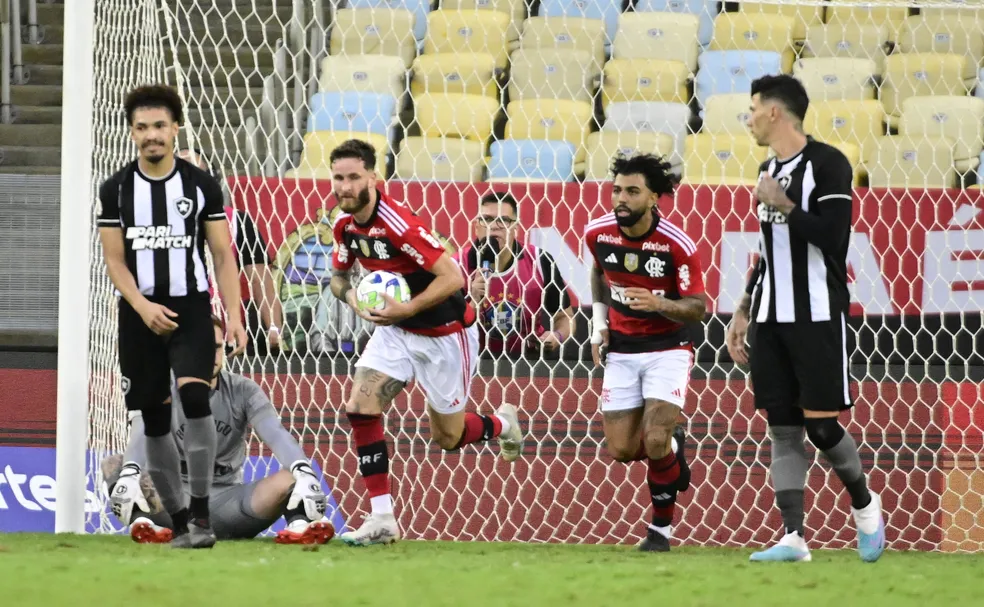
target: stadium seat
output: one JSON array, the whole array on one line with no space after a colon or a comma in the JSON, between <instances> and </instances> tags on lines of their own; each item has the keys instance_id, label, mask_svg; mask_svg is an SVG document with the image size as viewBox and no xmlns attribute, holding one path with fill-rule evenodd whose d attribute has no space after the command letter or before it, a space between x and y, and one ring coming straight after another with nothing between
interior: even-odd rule
<instances>
[{"instance_id":1,"label":"stadium seat","mask_svg":"<svg viewBox=\"0 0 984 607\"><path fill-rule=\"evenodd\" d=\"M511 101L506 108L508 119L505 130L505 139L525 139L532 140L565 141L575 146L575 163L581 163L584 159L586 138L591 130L593 115L593 107L591 103L568 100L541 99Z\"/></svg>"},{"instance_id":2,"label":"stadium seat","mask_svg":"<svg viewBox=\"0 0 984 607\"><path fill-rule=\"evenodd\" d=\"M426 92L439 93L464 93L498 98L499 88L495 74L495 58L489 53L438 53L421 55L415 59L412 68L411 91L415 96Z\"/></svg>"},{"instance_id":3,"label":"stadium seat","mask_svg":"<svg viewBox=\"0 0 984 607\"><path fill-rule=\"evenodd\" d=\"M821 25L814 25L808 28L802 54L803 58L818 57L833 57L870 59L875 62L876 74L881 75L883 71L888 49L889 30L886 24L849 22L847 23L832 23Z\"/></svg>"},{"instance_id":4,"label":"stadium seat","mask_svg":"<svg viewBox=\"0 0 984 607\"><path fill-rule=\"evenodd\" d=\"M762 51L706 51L701 54L698 60L698 70L694 85L696 99L702 107L705 99L715 94L738 93L750 93L752 81L764 75L781 73L781 57L779 53Z\"/></svg>"},{"instance_id":5,"label":"stadium seat","mask_svg":"<svg viewBox=\"0 0 984 607\"><path fill-rule=\"evenodd\" d=\"M886 60L884 79L882 84L881 97L890 127L895 128L904 100L911 96L934 95L964 95L967 91L962 78L965 71L966 57L961 55L926 53L891 54Z\"/></svg>"},{"instance_id":6,"label":"stadium seat","mask_svg":"<svg viewBox=\"0 0 984 607\"><path fill-rule=\"evenodd\" d=\"M928 17L951 16L957 16L974 19L978 21L984 21L984 0L938 0L926 1L920 2L919 10L920 14Z\"/></svg>"},{"instance_id":7,"label":"stadium seat","mask_svg":"<svg viewBox=\"0 0 984 607\"><path fill-rule=\"evenodd\" d=\"M897 0L866 0L862 5L855 0L830 0L827 9L827 23L858 24L866 25L871 24L886 25L888 32L888 39L893 42L898 40L898 36L903 23L909 12L907 7L898 5ZM885 6L892 4L896 6Z\"/></svg>"},{"instance_id":8,"label":"stadium seat","mask_svg":"<svg viewBox=\"0 0 984 607\"><path fill-rule=\"evenodd\" d=\"M484 145L479 142L456 138L436 137L407 137L402 140L395 164L395 178L403 180L454 182L481 182L485 161Z\"/></svg>"},{"instance_id":9,"label":"stadium seat","mask_svg":"<svg viewBox=\"0 0 984 607\"><path fill-rule=\"evenodd\" d=\"M682 183L718 185L754 185L757 181L760 165L768 156L768 148L758 145L752 137L745 135L734 136L723 134L712 134L703 133L686 136Z\"/></svg>"},{"instance_id":10,"label":"stadium seat","mask_svg":"<svg viewBox=\"0 0 984 607\"><path fill-rule=\"evenodd\" d=\"M713 21L719 11L719 2L715 0L634 0L634 13L660 12L679 13L691 14L697 16L699 21L697 39L700 45L706 47L710 42L713 32Z\"/></svg>"},{"instance_id":11,"label":"stadium seat","mask_svg":"<svg viewBox=\"0 0 984 607\"><path fill-rule=\"evenodd\" d=\"M902 105L902 112L899 123L899 134L913 138L924 137L933 138L938 137L947 138L953 142L953 155L955 168L961 173L967 173L977 168L984 141L984 100L968 96L914 96L906 99Z\"/></svg>"},{"instance_id":12,"label":"stadium seat","mask_svg":"<svg viewBox=\"0 0 984 607\"><path fill-rule=\"evenodd\" d=\"M609 104L605 111L606 119L601 130L621 132L632 131L656 133L664 133L674 138L673 154L667 159L676 166L683 163L684 139L688 133L691 114L688 105L676 103L654 102L620 102Z\"/></svg>"},{"instance_id":13,"label":"stadium seat","mask_svg":"<svg viewBox=\"0 0 984 607\"><path fill-rule=\"evenodd\" d=\"M714 32L709 49L714 50L763 51L780 53L782 59L781 64L783 73L790 73L795 55L792 34L794 20L790 17L742 13L720 13L714 20Z\"/></svg>"},{"instance_id":14,"label":"stadium seat","mask_svg":"<svg viewBox=\"0 0 984 607\"><path fill-rule=\"evenodd\" d=\"M984 68L982 68L979 73L978 78L976 85L976 89L975 96L979 98L984 98Z\"/></svg>"},{"instance_id":15,"label":"stadium seat","mask_svg":"<svg viewBox=\"0 0 984 607\"><path fill-rule=\"evenodd\" d=\"M654 153L669 159L674 153L676 144L674 138L670 135L662 133L627 131L603 131L589 134L587 141L587 156L585 164L584 179L595 181L611 179L609 172L612 160L617 154L630 155L638 151L646 153Z\"/></svg>"},{"instance_id":16,"label":"stadium seat","mask_svg":"<svg viewBox=\"0 0 984 607\"><path fill-rule=\"evenodd\" d=\"M510 15L496 11L459 11L440 9L430 13L428 17L428 35L425 41L424 54L447 53L490 53L495 59L496 69L505 69L508 63L509 41L507 37L511 19Z\"/></svg>"},{"instance_id":17,"label":"stadium seat","mask_svg":"<svg viewBox=\"0 0 984 607\"><path fill-rule=\"evenodd\" d=\"M374 146L377 156L377 162L376 171L380 177L385 178L389 144L386 136L372 133L339 131L315 131L307 133L304 137L302 153L298 168L287 171L285 176L289 178L309 178L330 179L330 155L332 150L345 141L352 139L359 139L368 142Z\"/></svg>"},{"instance_id":18,"label":"stadium seat","mask_svg":"<svg viewBox=\"0 0 984 607\"><path fill-rule=\"evenodd\" d=\"M807 58L799 60L794 64L793 75L803 83L811 101L842 99L874 99L876 90L875 74L877 67L872 59L856 58L822 57L824 58Z\"/></svg>"},{"instance_id":19,"label":"stadium seat","mask_svg":"<svg viewBox=\"0 0 984 607\"><path fill-rule=\"evenodd\" d=\"M878 100L834 100L811 103L804 121L804 130L818 139L832 144L839 141L852 143L859 147L862 162L867 163L873 153L875 141L885 134L884 109Z\"/></svg>"},{"instance_id":20,"label":"stadium seat","mask_svg":"<svg viewBox=\"0 0 984 607\"><path fill-rule=\"evenodd\" d=\"M698 19L695 15L664 13L625 13L620 18L611 57L618 59L651 59L679 61L692 72L696 71L699 48L696 41Z\"/></svg>"},{"instance_id":21,"label":"stadium seat","mask_svg":"<svg viewBox=\"0 0 984 607\"><path fill-rule=\"evenodd\" d=\"M879 138L876 143L872 159L868 164L869 187L939 188L954 187L956 180L953 159L953 141L946 138L913 138L903 135L893 135Z\"/></svg>"},{"instance_id":22,"label":"stadium seat","mask_svg":"<svg viewBox=\"0 0 984 607\"><path fill-rule=\"evenodd\" d=\"M490 147L489 174L488 181L574 181L574 158L576 150L575 144L566 141L546 140L505 139L493 142Z\"/></svg>"},{"instance_id":23,"label":"stadium seat","mask_svg":"<svg viewBox=\"0 0 984 607\"><path fill-rule=\"evenodd\" d=\"M363 55L370 54L394 56L402 58L405 68L409 68L416 54L416 42L413 34L414 14L408 10L376 8L368 9L347 9L336 10L330 34L329 51L331 55Z\"/></svg>"},{"instance_id":24,"label":"stadium seat","mask_svg":"<svg viewBox=\"0 0 984 607\"><path fill-rule=\"evenodd\" d=\"M708 97L703 112L703 121L701 132L711 134L748 135L747 121L750 116L750 98L748 94L738 93L731 94L719 94Z\"/></svg>"},{"instance_id":25,"label":"stadium seat","mask_svg":"<svg viewBox=\"0 0 984 607\"><path fill-rule=\"evenodd\" d=\"M330 55L322 59L320 66L319 89L323 92L332 92L353 91L391 95L398 100L406 93L406 78L407 72L402 59L398 57L379 55Z\"/></svg>"},{"instance_id":26,"label":"stadium seat","mask_svg":"<svg viewBox=\"0 0 984 607\"><path fill-rule=\"evenodd\" d=\"M781 4L743 0L739 5L741 11L750 14L777 15L791 18L793 22L792 36L794 40L802 40L806 38L807 29L811 26L824 23L824 8L822 4L793 3Z\"/></svg>"},{"instance_id":27,"label":"stadium seat","mask_svg":"<svg viewBox=\"0 0 984 607\"><path fill-rule=\"evenodd\" d=\"M447 10L488 10L500 12L510 15L510 24L507 39L511 41L518 39L522 30L522 23L527 15L527 0L441 0L441 8Z\"/></svg>"},{"instance_id":28,"label":"stadium seat","mask_svg":"<svg viewBox=\"0 0 984 607\"><path fill-rule=\"evenodd\" d=\"M841 151L846 157L853 169L853 185L860 186L867 176L867 168L861 160L861 154L859 146L851 142L836 140L838 141L824 141Z\"/></svg>"},{"instance_id":29,"label":"stadium seat","mask_svg":"<svg viewBox=\"0 0 984 607\"><path fill-rule=\"evenodd\" d=\"M615 38L619 17L622 11L623 0L541 0L536 16L549 17L582 18L600 20L604 23L605 39L605 44L608 48Z\"/></svg>"},{"instance_id":30,"label":"stadium seat","mask_svg":"<svg viewBox=\"0 0 984 607\"><path fill-rule=\"evenodd\" d=\"M962 77L969 89L976 81L979 67L984 56L984 36L982 32L983 23L968 19L962 14L947 15L938 14L929 17L922 15L905 18L898 42L899 50L904 53L947 53L966 56L967 60Z\"/></svg>"},{"instance_id":31,"label":"stadium seat","mask_svg":"<svg viewBox=\"0 0 984 607\"><path fill-rule=\"evenodd\" d=\"M310 100L310 111L307 123L307 132L322 131L341 131L368 132L388 137L393 126L396 109L396 100L392 95L386 94L351 92L322 92L312 96Z\"/></svg>"},{"instance_id":32,"label":"stadium seat","mask_svg":"<svg viewBox=\"0 0 984 607\"><path fill-rule=\"evenodd\" d=\"M427 16L431 8L431 0L347 0L347 4L348 8L357 9L405 9L411 12L414 16L414 23L413 30L415 39L418 43L424 40L427 32Z\"/></svg>"},{"instance_id":33,"label":"stadium seat","mask_svg":"<svg viewBox=\"0 0 984 607\"><path fill-rule=\"evenodd\" d=\"M414 97L416 121L420 129L420 135L424 137L457 137L479 142L485 146L491 136L494 121L500 109L500 104L496 99L481 95L471 95L459 93L427 93Z\"/></svg>"},{"instance_id":34,"label":"stadium seat","mask_svg":"<svg viewBox=\"0 0 984 607\"><path fill-rule=\"evenodd\" d=\"M605 108L610 102L631 101L660 101L685 103L689 101L688 85L691 72L684 64L677 61L669 61L646 59L612 59L604 66L602 103Z\"/></svg>"},{"instance_id":35,"label":"stadium seat","mask_svg":"<svg viewBox=\"0 0 984 607\"><path fill-rule=\"evenodd\" d=\"M592 55L585 51L574 51L548 48L532 49L521 48L512 54L508 88L510 101L541 98L570 99L580 101L591 101L599 74Z\"/></svg>"},{"instance_id":36,"label":"stadium seat","mask_svg":"<svg viewBox=\"0 0 984 607\"><path fill-rule=\"evenodd\" d=\"M566 17L557 18L545 17L531 17L525 21L520 44L521 49L549 48L571 51L581 50L590 53L595 63L595 68L599 74L605 61L605 31L600 21L590 19Z\"/></svg>"}]
</instances>

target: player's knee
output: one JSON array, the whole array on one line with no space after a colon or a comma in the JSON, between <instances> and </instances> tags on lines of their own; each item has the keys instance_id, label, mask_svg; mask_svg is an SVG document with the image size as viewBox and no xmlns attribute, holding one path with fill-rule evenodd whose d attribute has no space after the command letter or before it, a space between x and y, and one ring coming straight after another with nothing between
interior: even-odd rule
<instances>
[{"instance_id":1,"label":"player's knee","mask_svg":"<svg viewBox=\"0 0 984 607\"><path fill-rule=\"evenodd\" d=\"M165 436L171 431L172 405L169 401L144 408L142 411L142 415L144 423L144 435L148 437L160 437Z\"/></svg>"},{"instance_id":2,"label":"player's knee","mask_svg":"<svg viewBox=\"0 0 984 607\"><path fill-rule=\"evenodd\" d=\"M657 459L666 455L671 449L672 433L676 425L680 407L667 402L657 401L648 405L644 418L643 435L643 442L647 456L651 459Z\"/></svg>"},{"instance_id":3,"label":"player's knee","mask_svg":"<svg viewBox=\"0 0 984 607\"><path fill-rule=\"evenodd\" d=\"M451 433L435 427L432 424L431 433L431 437L444 451L453 451L459 449L465 432L463 427L459 433Z\"/></svg>"},{"instance_id":4,"label":"player's knee","mask_svg":"<svg viewBox=\"0 0 984 607\"><path fill-rule=\"evenodd\" d=\"M187 419L197 419L206 417L211 415L209 400L211 388L208 384L201 382L193 381L180 386L178 390L181 400L182 408Z\"/></svg>"},{"instance_id":5,"label":"player's knee","mask_svg":"<svg viewBox=\"0 0 984 607\"><path fill-rule=\"evenodd\" d=\"M806 418L805 424L807 435L816 448L822 451L826 451L836 446L844 436L845 432L836 417L826 417L824 418Z\"/></svg>"}]
</instances>

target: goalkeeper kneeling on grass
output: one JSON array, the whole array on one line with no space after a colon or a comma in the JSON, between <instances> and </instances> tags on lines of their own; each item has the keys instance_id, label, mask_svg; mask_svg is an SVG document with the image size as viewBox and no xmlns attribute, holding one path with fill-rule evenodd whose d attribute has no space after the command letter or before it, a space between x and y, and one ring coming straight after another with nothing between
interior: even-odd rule
<instances>
[{"instance_id":1,"label":"goalkeeper kneeling on grass","mask_svg":"<svg viewBox=\"0 0 984 607\"><path fill-rule=\"evenodd\" d=\"M279 415L263 390L252 380L225 370L224 329L221 319L213 316L216 352L211 384L210 407L215 420L218 439L212 488L209 503L211 522L218 539L249 539L255 537L283 516L288 525L276 535L277 544L323 544L334 536L335 529L324 517L327 501L320 482L299 444L282 425ZM124 454L107 457L101 464L113 513L124 525L129 524L131 537L138 543L168 543L172 537L170 517L163 509L146 467L144 424L141 412L132 412L130 422L130 437ZM249 484L242 483L248 425L252 428L286 469ZM187 469L182 440L186 422L176 386L172 386L172 418L170 432L178 447L183 487L176 489L188 499Z\"/></svg>"}]
</instances>

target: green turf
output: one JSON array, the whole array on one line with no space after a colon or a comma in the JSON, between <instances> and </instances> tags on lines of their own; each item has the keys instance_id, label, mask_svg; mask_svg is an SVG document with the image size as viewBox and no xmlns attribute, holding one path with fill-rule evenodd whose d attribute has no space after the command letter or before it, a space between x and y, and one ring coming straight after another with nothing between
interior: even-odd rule
<instances>
[{"instance_id":1,"label":"green turf","mask_svg":"<svg viewBox=\"0 0 984 607\"><path fill-rule=\"evenodd\" d=\"M748 550L677 548L670 554L639 554L632 547L469 543L405 542L389 547L349 548L336 541L321 547L278 546L269 541L221 542L211 551L174 551L166 546L136 545L126 537L0 534L0 604L88 607L168 605L181 607L270 605L279 607L380 605L385 606L560 605L676 607L800 606L829 605L839 607L971 605L984 600L984 555L954 555L915 553L888 553L876 564L862 564L854 551L815 551L812 564L748 564Z\"/></svg>"}]
</instances>

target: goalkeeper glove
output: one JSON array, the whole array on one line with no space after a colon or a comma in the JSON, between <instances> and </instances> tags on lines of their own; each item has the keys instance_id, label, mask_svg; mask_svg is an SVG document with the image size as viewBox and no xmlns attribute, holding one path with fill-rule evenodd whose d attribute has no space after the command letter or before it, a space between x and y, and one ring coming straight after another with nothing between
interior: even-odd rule
<instances>
[{"instance_id":1,"label":"goalkeeper glove","mask_svg":"<svg viewBox=\"0 0 984 607\"><path fill-rule=\"evenodd\" d=\"M118 479L112 488L110 500L112 512L124 525L129 525L133 514L134 506L144 513L150 513L150 508L140 486L140 467L135 463L129 462L123 465Z\"/></svg>"},{"instance_id":2,"label":"goalkeeper glove","mask_svg":"<svg viewBox=\"0 0 984 607\"><path fill-rule=\"evenodd\" d=\"M295 483L287 505L288 510L295 509L299 504L303 503L305 515L310 521L320 520L326 513L327 499L321 488L320 481L307 461L300 460L293 463L290 467Z\"/></svg>"}]
</instances>

